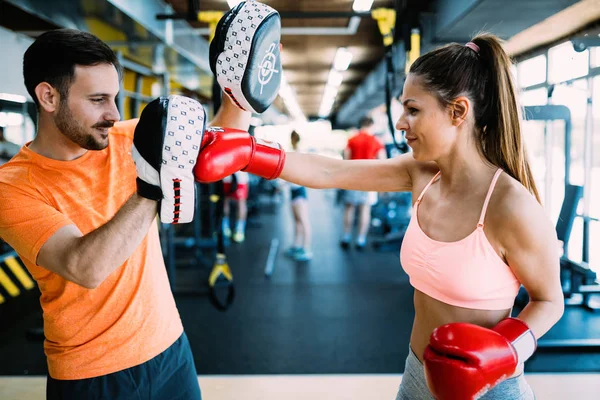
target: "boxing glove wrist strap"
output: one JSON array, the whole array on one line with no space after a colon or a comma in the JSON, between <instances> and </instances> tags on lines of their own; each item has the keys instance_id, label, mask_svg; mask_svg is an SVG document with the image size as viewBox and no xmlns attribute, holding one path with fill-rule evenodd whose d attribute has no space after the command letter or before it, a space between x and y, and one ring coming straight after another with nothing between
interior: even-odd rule
<instances>
[{"instance_id":1,"label":"boxing glove wrist strap","mask_svg":"<svg viewBox=\"0 0 600 400\"><path fill-rule=\"evenodd\" d=\"M148 199L158 201L163 199L163 194L161 188L157 186L148 183L138 177L136 180L138 194L143 197Z\"/></svg>"},{"instance_id":2,"label":"boxing glove wrist strap","mask_svg":"<svg viewBox=\"0 0 600 400\"><path fill-rule=\"evenodd\" d=\"M250 161L247 167L242 170L252 174L257 175L269 180L279 177L285 163L286 154L279 143L270 142L260 139L256 139L252 141L252 152Z\"/></svg>"},{"instance_id":3,"label":"boxing glove wrist strap","mask_svg":"<svg viewBox=\"0 0 600 400\"><path fill-rule=\"evenodd\" d=\"M518 363L523 363L533 355L537 347L537 342L533 333L525 322L516 318L506 318L498 323L493 329L507 339L515 349L518 359Z\"/></svg>"}]
</instances>

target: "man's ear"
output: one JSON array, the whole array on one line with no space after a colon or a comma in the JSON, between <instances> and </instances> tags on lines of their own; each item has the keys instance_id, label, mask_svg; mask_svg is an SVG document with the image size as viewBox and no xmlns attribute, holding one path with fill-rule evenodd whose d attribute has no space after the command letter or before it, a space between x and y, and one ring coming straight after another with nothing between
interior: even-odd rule
<instances>
[{"instance_id":1,"label":"man's ear","mask_svg":"<svg viewBox=\"0 0 600 400\"><path fill-rule=\"evenodd\" d=\"M35 89L35 93L42 109L47 112L51 113L57 110L60 102L60 95L56 89L47 82L42 82L37 85Z\"/></svg>"},{"instance_id":2,"label":"man's ear","mask_svg":"<svg viewBox=\"0 0 600 400\"><path fill-rule=\"evenodd\" d=\"M470 109L470 102L468 98L464 96L460 96L453 101L450 105L452 124L457 127L461 125L466 119Z\"/></svg>"}]
</instances>

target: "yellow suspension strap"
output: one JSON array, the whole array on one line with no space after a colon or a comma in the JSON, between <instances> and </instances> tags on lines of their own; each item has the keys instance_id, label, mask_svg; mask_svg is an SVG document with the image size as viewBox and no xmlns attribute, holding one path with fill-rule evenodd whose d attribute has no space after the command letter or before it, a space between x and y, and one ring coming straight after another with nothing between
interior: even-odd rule
<instances>
[{"instance_id":1,"label":"yellow suspension strap","mask_svg":"<svg viewBox=\"0 0 600 400\"><path fill-rule=\"evenodd\" d=\"M225 311L232 305L235 295L235 288L233 282L233 276L228 264L225 254L217 253L214 265L209 277L210 296L212 304L220 311ZM226 291L226 299L222 300L218 297L222 288Z\"/></svg>"},{"instance_id":2,"label":"yellow suspension strap","mask_svg":"<svg viewBox=\"0 0 600 400\"><path fill-rule=\"evenodd\" d=\"M223 181L219 181L213 184L216 192L210 196L210 202L215 203L216 217L217 253L209 279L210 299L212 304L220 311L225 311L232 305L235 295L235 289L233 279L233 275L227 261L225 253L225 242L222 222L224 211L224 186ZM225 292L225 296L221 296L222 292ZM222 297L226 298L223 300L219 299Z\"/></svg>"},{"instance_id":3,"label":"yellow suspension strap","mask_svg":"<svg viewBox=\"0 0 600 400\"><path fill-rule=\"evenodd\" d=\"M372 18L376 20L381 34L382 34L383 38L384 45L386 48L392 46L394 40L393 33L393 29L395 25L396 17L396 12L394 9L382 8L377 8L379 9L374 9L371 13Z\"/></svg>"},{"instance_id":4,"label":"yellow suspension strap","mask_svg":"<svg viewBox=\"0 0 600 400\"><path fill-rule=\"evenodd\" d=\"M410 37L411 49L407 53L405 68L405 73L408 74L410 67L416 60L420 55L420 49L421 37L419 28L412 28Z\"/></svg>"}]
</instances>

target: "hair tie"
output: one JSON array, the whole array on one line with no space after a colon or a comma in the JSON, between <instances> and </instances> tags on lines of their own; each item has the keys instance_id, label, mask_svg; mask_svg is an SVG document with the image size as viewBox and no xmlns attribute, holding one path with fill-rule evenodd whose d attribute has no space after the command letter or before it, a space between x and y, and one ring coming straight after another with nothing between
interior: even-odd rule
<instances>
[{"instance_id":1,"label":"hair tie","mask_svg":"<svg viewBox=\"0 0 600 400\"><path fill-rule=\"evenodd\" d=\"M471 49L477 53L478 55L480 51L480 50L479 46L473 42L469 41L471 42L466 43L465 46Z\"/></svg>"}]
</instances>

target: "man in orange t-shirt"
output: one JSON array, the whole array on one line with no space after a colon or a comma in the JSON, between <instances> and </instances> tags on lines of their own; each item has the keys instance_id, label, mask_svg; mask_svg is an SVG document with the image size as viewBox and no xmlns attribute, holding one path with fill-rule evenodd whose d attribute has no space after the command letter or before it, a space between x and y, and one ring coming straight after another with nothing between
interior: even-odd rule
<instances>
[{"instance_id":1,"label":"man in orange t-shirt","mask_svg":"<svg viewBox=\"0 0 600 400\"><path fill-rule=\"evenodd\" d=\"M38 131L34 140L24 146L12 160L0 167L0 236L15 249L38 284L41 292L40 302L43 310L45 342L44 348L48 363L47 399L76 399L99 398L122 399L144 398L201 399L193 357L170 288L159 241L157 218L157 202L140 196L136 191L136 168L132 156L132 143L136 120L120 122L115 100L120 88L119 79L121 68L113 51L94 35L74 30L55 30L41 35L27 50L24 57L25 84L39 111ZM250 116L226 100L213 123L227 122L230 127L247 128Z\"/></svg>"},{"instance_id":2,"label":"man in orange t-shirt","mask_svg":"<svg viewBox=\"0 0 600 400\"><path fill-rule=\"evenodd\" d=\"M359 230L356 242L356 249L360 250L364 249L366 242L366 238L370 224L371 210L371 206L376 200L376 192L350 191L345 191L343 197L343 201L345 205L344 216L344 231L342 239L340 243L343 249L348 249L352 236L352 229L354 225L354 218L357 206L359 210ZM385 149L384 145L373 135L374 120L369 117L363 117L359 124L359 132L348 140L347 146L344 152L344 159L350 160L369 159L382 159L386 158Z\"/></svg>"}]
</instances>

